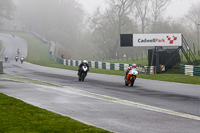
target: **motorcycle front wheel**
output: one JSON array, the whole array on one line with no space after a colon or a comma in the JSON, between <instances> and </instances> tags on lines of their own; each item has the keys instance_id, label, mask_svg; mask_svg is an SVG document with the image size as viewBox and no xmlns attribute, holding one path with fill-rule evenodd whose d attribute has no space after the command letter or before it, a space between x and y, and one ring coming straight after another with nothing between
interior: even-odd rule
<instances>
[{"instance_id":1,"label":"motorcycle front wheel","mask_svg":"<svg viewBox=\"0 0 200 133\"><path fill-rule=\"evenodd\" d=\"M128 84L125 79L125 86L128 86Z\"/></svg>"},{"instance_id":2,"label":"motorcycle front wheel","mask_svg":"<svg viewBox=\"0 0 200 133\"><path fill-rule=\"evenodd\" d=\"M85 73L82 73L81 78L82 81L84 81L85 77Z\"/></svg>"},{"instance_id":3,"label":"motorcycle front wheel","mask_svg":"<svg viewBox=\"0 0 200 133\"><path fill-rule=\"evenodd\" d=\"M133 86L135 81L133 76L131 80L130 79L131 83L131 86Z\"/></svg>"}]
</instances>

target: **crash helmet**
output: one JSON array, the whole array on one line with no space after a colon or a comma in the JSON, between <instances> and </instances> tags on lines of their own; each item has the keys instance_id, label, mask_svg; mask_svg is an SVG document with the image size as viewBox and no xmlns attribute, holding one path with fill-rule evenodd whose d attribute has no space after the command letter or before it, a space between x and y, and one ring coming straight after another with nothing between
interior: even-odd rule
<instances>
[{"instance_id":1,"label":"crash helmet","mask_svg":"<svg viewBox=\"0 0 200 133\"><path fill-rule=\"evenodd\" d=\"M136 68L136 64L132 64L132 67L135 68Z\"/></svg>"},{"instance_id":2,"label":"crash helmet","mask_svg":"<svg viewBox=\"0 0 200 133\"><path fill-rule=\"evenodd\" d=\"M88 63L88 61L87 60L83 60L83 63Z\"/></svg>"}]
</instances>

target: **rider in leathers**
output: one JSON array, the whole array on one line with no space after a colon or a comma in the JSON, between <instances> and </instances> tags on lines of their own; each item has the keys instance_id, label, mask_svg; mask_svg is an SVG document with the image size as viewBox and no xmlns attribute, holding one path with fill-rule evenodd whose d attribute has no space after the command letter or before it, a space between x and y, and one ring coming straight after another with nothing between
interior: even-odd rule
<instances>
[{"instance_id":1,"label":"rider in leathers","mask_svg":"<svg viewBox=\"0 0 200 133\"><path fill-rule=\"evenodd\" d=\"M79 75L82 69L82 66L86 65L88 68L88 72L89 70L89 66L87 61L85 60L83 60L79 66L78 72L78 76Z\"/></svg>"},{"instance_id":2,"label":"rider in leathers","mask_svg":"<svg viewBox=\"0 0 200 133\"><path fill-rule=\"evenodd\" d=\"M125 79L126 81L127 75L131 69L132 70L134 68L136 68L136 64L132 64L131 67L130 65L126 71Z\"/></svg>"}]
</instances>

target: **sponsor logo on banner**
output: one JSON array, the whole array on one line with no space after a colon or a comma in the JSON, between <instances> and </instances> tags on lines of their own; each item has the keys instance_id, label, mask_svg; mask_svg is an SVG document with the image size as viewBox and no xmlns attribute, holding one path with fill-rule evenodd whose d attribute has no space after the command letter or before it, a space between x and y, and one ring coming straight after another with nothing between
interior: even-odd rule
<instances>
[{"instance_id":1,"label":"sponsor logo on banner","mask_svg":"<svg viewBox=\"0 0 200 133\"><path fill-rule=\"evenodd\" d=\"M177 34L133 34L133 46L181 46L182 44L182 36L183 35L175 33Z\"/></svg>"},{"instance_id":2,"label":"sponsor logo on banner","mask_svg":"<svg viewBox=\"0 0 200 133\"><path fill-rule=\"evenodd\" d=\"M173 42L177 40L177 37L173 36L173 38L172 38L168 36L167 37L167 38L170 44L171 44L175 43Z\"/></svg>"}]
</instances>

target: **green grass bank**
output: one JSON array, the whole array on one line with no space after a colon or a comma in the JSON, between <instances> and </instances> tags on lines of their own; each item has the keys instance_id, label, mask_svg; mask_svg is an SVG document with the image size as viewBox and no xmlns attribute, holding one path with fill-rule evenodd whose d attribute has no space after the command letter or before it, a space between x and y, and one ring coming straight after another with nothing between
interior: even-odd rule
<instances>
[{"instance_id":1,"label":"green grass bank","mask_svg":"<svg viewBox=\"0 0 200 133\"><path fill-rule=\"evenodd\" d=\"M32 106L14 98L5 95L0 93L0 132L3 133L48 133L79 133L109 133L109 132L102 129L87 125L74 120L70 118L59 115L46 110L42 109Z\"/></svg>"}]
</instances>

